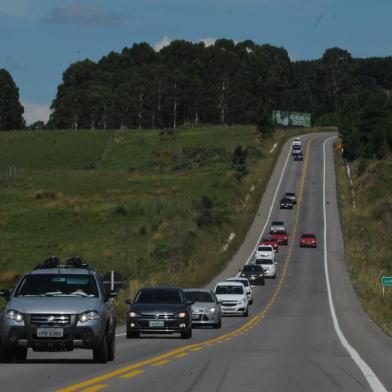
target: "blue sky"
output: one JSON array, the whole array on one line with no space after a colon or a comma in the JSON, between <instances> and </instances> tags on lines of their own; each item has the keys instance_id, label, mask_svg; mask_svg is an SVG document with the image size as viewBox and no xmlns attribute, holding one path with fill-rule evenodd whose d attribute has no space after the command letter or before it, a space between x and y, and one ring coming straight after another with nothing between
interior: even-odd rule
<instances>
[{"instance_id":1,"label":"blue sky","mask_svg":"<svg viewBox=\"0 0 392 392\"><path fill-rule=\"evenodd\" d=\"M318 59L327 48L337 46L346 49L355 57L385 56L392 55L392 0L168 0L0 0L0 68L5 68L11 73L19 88L22 102L25 107L25 117L28 123L40 119L47 120L50 106L65 69L73 62L87 58L97 60L110 51L120 51L125 46L131 46L135 42L147 41L158 50L173 39L212 42L217 38L228 38L238 41L250 39L260 44L267 43L285 47L292 59Z\"/></svg>"}]
</instances>

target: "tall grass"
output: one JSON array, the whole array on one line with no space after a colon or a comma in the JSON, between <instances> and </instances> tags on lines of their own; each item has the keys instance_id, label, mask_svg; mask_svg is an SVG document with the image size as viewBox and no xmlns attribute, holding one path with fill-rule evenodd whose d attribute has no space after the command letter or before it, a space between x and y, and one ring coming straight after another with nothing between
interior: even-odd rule
<instances>
[{"instance_id":1,"label":"tall grass","mask_svg":"<svg viewBox=\"0 0 392 392\"><path fill-rule=\"evenodd\" d=\"M164 133L157 131L131 131L117 132L110 150L105 153L105 160L99 161L113 132L66 132L62 131L33 133L22 132L5 137L0 136L1 150L8 151L8 158L2 157L2 165L7 166L16 156L27 170L0 187L0 273L1 285L11 285L12 276L26 272L49 255L57 255L63 258L76 254L84 257L102 274L114 269L124 276L128 284L117 302L120 314L126 314L122 299L131 297L141 285L163 284L185 286L199 286L206 283L223 268L242 240L251 222L283 142L293 133L280 131L268 138L260 139L254 126L204 128ZM232 166L232 154L237 144L248 150L246 165L250 173L239 179ZM54 138L61 144L62 153L52 154ZM237 235L225 252L223 247L232 231ZM279 146L272 155L268 153L275 142ZM26 146L31 142L35 147L30 150ZM99 162L99 170L93 168Z\"/></svg>"},{"instance_id":2,"label":"tall grass","mask_svg":"<svg viewBox=\"0 0 392 392\"><path fill-rule=\"evenodd\" d=\"M387 287L383 297L380 281L382 275L392 276L392 213L392 160L388 159L377 161L367 161L359 160L352 163L351 168L355 201L355 209L352 202L352 194L344 163L338 154L336 158L338 183L340 199L340 209L344 234L346 259L355 289L364 308L372 319L379 324L384 331L392 336L392 288Z\"/></svg>"}]
</instances>

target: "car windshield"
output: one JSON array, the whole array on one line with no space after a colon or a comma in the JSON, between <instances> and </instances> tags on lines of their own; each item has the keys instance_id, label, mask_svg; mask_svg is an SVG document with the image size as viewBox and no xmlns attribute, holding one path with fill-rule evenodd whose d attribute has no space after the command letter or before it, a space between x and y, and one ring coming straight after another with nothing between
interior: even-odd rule
<instances>
[{"instance_id":1,"label":"car windshield","mask_svg":"<svg viewBox=\"0 0 392 392\"><path fill-rule=\"evenodd\" d=\"M291 199L287 198L283 198L282 201L282 202L291 203Z\"/></svg>"},{"instance_id":2,"label":"car windshield","mask_svg":"<svg viewBox=\"0 0 392 392\"><path fill-rule=\"evenodd\" d=\"M98 297L98 292L96 283L94 278L92 275L64 274L33 274L26 276L19 285L15 296L45 296L49 297L68 296L91 297Z\"/></svg>"},{"instance_id":3,"label":"car windshield","mask_svg":"<svg viewBox=\"0 0 392 392\"><path fill-rule=\"evenodd\" d=\"M270 265L274 264L272 263L274 262L270 259L256 259L255 262L255 264Z\"/></svg>"},{"instance_id":4,"label":"car windshield","mask_svg":"<svg viewBox=\"0 0 392 392\"><path fill-rule=\"evenodd\" d=\"M187 299L188 300L196 302L201 302L210 303L215 302L212 294L208 292L202 291L185 291L185 295Z\"/></svg>"},{"instance_id":5,"label":"car windshield","mask_svg":"<svg viewBox=\"0 0 392 392\"><path fill-rule=\"evenodd\" d=\"M252 265L245 265L243 268L243 272L260 272L261 268L260 266Z\"/></svg>"},{"instance_id":6,"label":"car windshield","mask_svg":"<svg viewBox=\"0 0 392 392\"><path fill-rule=\"evenodd\" d=\"M302 237L305 238L313 238L314 240L315 236L314 234L303 234Z\"/></svg>"},{"instance_id":7,"label":"car windshield","mask_svg":"<svg viewBox=\"0 0 392 392\"><path fill-rule=\"evenodd\" d=\"M258 252L271 252L271 246L259 246L257 249Z\"/></svg>"},{"instance_id":8,"label":"car windshield","mask_svg":"<svg viewBox=\"0 0 392 392\"><path fill-rule=\"evenodd\" d=\"M284 226L284 222L282 221L274 221L276 222L272 222L272 226Z\"/></svg>"},{"instance_id":9,"label":"car windshield","mask_svg":"<svg viewBox=\"0 0 392 392\"><path fill-rule=\"evenodd\" d=\"M153 289L155 290L140 290L135 299L134 303L141 304L182 304L183 300L180 292L177 290Z\"/></svg>"},{"instance_id":10,"label":"car windshield","mask_svg":"<svg viewBox=\"0 0 392 392\"><path fill-rule=\"evenodd\" d=\"M293 197L296 195L293 193L287 192L284 194L288 197Z\"/></svg>"},{"instance_id":11,"label":"car windshield","mask_svg":"<svg viewBox=\"0 0 392 392\"><path fill-rule=\"evenodd\" d=\"M234 282L236 282L243 283L245 287L248 287L249 285L249 281L247 279L241 280L243 279L229 279L229 281Z\"/></svg>"},{"instance_id":12,"label":"car windshield","mask_svg":"<svg viewBox=\"0 0 392 392\"><path fill-rule=\"evenodd\" d=\"M244 292L243 286L237 285L218 285L216 288L215 293L218 294L222 295L243 294Z\"/></svg>"}]
</instances>

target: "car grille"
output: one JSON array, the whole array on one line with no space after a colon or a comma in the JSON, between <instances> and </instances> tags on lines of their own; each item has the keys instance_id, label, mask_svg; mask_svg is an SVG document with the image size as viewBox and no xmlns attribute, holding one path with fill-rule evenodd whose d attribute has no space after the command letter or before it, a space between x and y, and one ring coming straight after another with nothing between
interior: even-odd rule
<instances>
[{"instance_id":1,"label":"car grille","mask_svg":"<svg viewBox=\"0 0 392 392\"><path fill-rule=\"evenodd\" d=\"M66 325L71 322L71 315L65 315L43 314L34 314L32 315L31 316L31 323L35 325L60 326Z\"/></svg>"},{"instance_id":2,"label":"car grille","mask_svg":"<svg viewBox=\"0 0 392 392\"><path fill-rule=\"evenodd\" d=\"M237 301L224 301L223 303L222 301L222 306L228 307L231 306L235 306L237 305Z\"/></svg>"},{"instance_id":3,"label":"car grille","mask_svg":"<svg viewBox=\"0 0 392 392\"><path fill-rule=\"evenodd\" d=\"M164 320L173 319L175 315L176 314L141 314L141 318L145 319L158 320Z\"/></svg>"}]
</instances>

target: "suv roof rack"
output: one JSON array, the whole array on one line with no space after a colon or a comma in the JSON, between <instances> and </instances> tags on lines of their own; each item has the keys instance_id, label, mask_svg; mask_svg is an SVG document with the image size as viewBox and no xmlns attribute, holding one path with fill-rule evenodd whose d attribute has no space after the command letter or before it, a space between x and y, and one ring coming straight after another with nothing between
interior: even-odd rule
<instances>
[{"instance_id":1,"label":"suv roof rack","mask_svg":"<svg viewBox=\"0 0 392 392\"><path fill-rule=\"evenodd\" d=\"M54 256L51 256L51 257L43 261L43 263L36 266L35 270L39 269L60 268L75 268L86 269L90 270L91 269L89 265L88 264L84 262L83 258L79 256L75 256L70 258L65 261L65 263L61 263L61 261L58 257Z\"/></svg>"}]
</instances>

